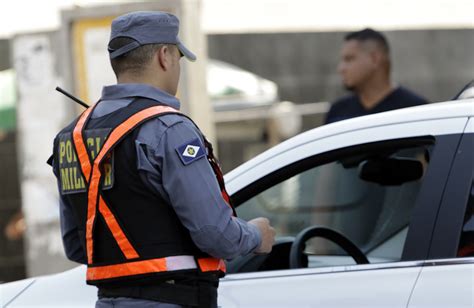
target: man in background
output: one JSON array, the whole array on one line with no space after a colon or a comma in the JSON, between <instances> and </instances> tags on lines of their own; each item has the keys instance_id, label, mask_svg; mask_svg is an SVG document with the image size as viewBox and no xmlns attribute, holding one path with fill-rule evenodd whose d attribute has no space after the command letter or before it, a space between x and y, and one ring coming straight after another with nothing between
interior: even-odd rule
<instances>
[{"instance_id":1,"label":"man in background","mask_svg":"<svg viewBox=\"0 0 474 308\"><path fill-rule=\"evenodd\" d=\"M331 123L350 118L429 103L427 100L407 89L393 83L390 76L391 70L390 50L387 40L383 34L372 29L366 29L359 31L350 33L346 35L344 44L342 48L340 61L337 72L341 75L344 86L354 94L337 99L332 105L325 119L325 124Z\"/></svg>"}]
</instances>

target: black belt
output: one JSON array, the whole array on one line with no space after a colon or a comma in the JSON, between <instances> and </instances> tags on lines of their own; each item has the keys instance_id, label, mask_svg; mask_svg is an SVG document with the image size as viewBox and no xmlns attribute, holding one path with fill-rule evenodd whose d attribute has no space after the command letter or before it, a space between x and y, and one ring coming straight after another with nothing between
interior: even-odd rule
<instances>
[{"instance_id":1,"label":"black belt","mask_svg":"<svg viewBox=\"0 0 474 308\"><path fill-rule=\"evenodd\" d=\"M108 298L123 297L136 298L156 301L160 302L192 307L208 308L217 307L217 290L218 282L196 281L191 285L165 282L155 285L128 286L126 287L110 287L108 288L100 287L98 293L98 298Z\"/></svg>"}]
</instances>

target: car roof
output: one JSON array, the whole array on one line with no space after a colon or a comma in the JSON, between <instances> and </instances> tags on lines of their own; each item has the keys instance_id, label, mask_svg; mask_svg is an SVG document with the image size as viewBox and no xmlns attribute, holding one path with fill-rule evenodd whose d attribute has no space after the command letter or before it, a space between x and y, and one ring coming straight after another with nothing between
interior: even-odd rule
<instances>
[{"instance_id":1,"label":"car roof","mask_svg":"<svg viewBox=\"0 0 474 308\"><path fill-rule=\"evenodd\" d=\"M348 132L370 128L386 126L401 123L416 122L429 120L453 118L462 118L474 116L474 98L460 101L450 101L388 111L371 115L358 117L321 126L300 134L275 146L236 168L225 175L226 182L230 182L254 166L267 160L281 153L312 141Z\"/></svg>"}]
</instances>

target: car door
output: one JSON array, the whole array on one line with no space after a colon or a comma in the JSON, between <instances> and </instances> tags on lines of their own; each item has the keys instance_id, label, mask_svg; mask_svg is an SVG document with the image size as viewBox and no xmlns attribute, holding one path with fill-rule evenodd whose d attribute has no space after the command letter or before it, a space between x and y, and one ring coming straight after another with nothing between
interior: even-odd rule
<instances>
[{"instance_id":1,"label":"car door","mask_svg":"<svg viewBox=\"0 0 474 308\"><path fill-rule=\"evenodd\" d=\"M409 307L474 307L474 181L473 177L474 171L474 119L471 118L460 143L445 191L437 220L429 255L430 260L425 263L418 279L410 301Z\"/></svg>"},{"instance_id":2,"label":"car door","mask_svg":"<svg viewBox=\"0 0 474 308\"><path fill-rule=\"evenodd\" d=\"M337 247L326 241L314 240L306 246L310 255L308 259L310 268L288 269L288 246L277 249L265 259L247 259L237 264L237 272L249 272L229 275L220 282L219 304L226 307L310 307L314 306L335 307L347 306L356 307L406 307L423 262L428 256L431 238L441 198L461 134L467 122L467 118L456 118L394 124L349 130L322 138L308 139L293 148L283 144L282 151L269 154L256 164L243 169L236 179L247 179L247 183L230 183L238 214L245 219L261 216L269 217L279 236L286 238L293 237L306 227L315 224L328 226L343 234L356 244L369 258L372 264L356 264ZM361 164L374 158L386 156L419 160L423 165L423 174L419 179L396 185L383 185L360 180ZM235 269L235 263L231 263L231 269Z\"/></svg>"}]
</instances>

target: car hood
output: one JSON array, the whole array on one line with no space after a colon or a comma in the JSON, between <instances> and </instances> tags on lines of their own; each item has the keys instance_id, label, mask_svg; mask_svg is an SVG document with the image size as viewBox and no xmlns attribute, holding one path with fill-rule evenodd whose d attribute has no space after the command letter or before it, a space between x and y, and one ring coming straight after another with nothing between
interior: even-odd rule
<instances>
[{"instance_id":1,"label":"car hood","mask_svg":"<svg viewBox=\"0 0 474 308\"><path fill-rule=\"evenodd\" d=\"M71 302L76 307L94 307L97 296L97 288L86 284L85 280L86 272L86 266L82 265L61 273L23 280L6 284L0 285L1 307L8 305L8 308L38 306L38 299L41 299L41 307L71 307Z\"/></svg>"},{"instance_id":2,"label":"car hood","mask_svg":"<svg viewBox=\"0 0 474 308\"><path fill-rule=\"evenodd\" d=\"M14 300L17 296L23 292L31 285L35 282L36 278L28 278L30 279L26 279L8 283L1 284L0 287L0 307L5 307Z\"/></svg>"}]
</instances>

